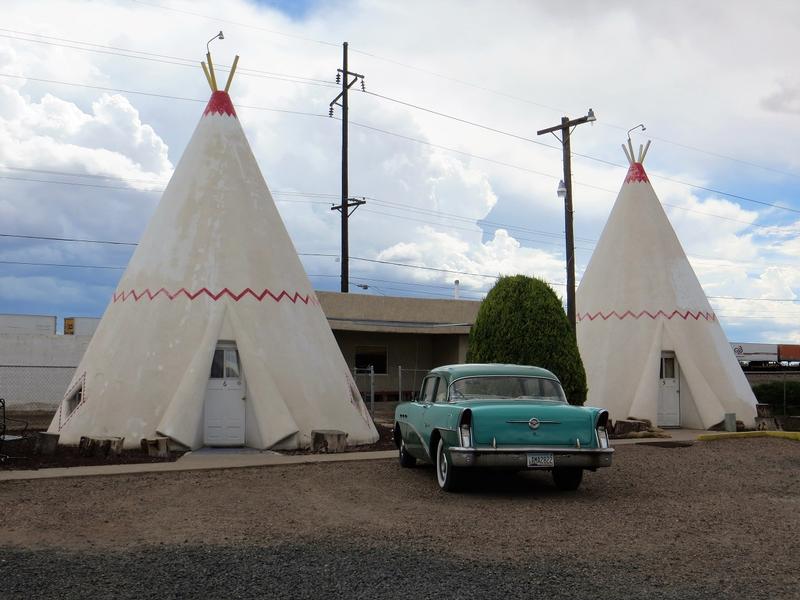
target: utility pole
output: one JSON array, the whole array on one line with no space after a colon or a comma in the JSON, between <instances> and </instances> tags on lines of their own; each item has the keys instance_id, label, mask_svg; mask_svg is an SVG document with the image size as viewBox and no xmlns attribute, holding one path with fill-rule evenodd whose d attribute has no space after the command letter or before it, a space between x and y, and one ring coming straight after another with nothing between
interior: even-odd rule
<instances>
[{"instance_id":1,"label":"utility pole","mask_svg":"<svg viewBox=\"0 0 800 600\"><path fill-rule=\"evenodd\" d=\"M552 133L562 144L563 155L564 185L563 191L564 195L566 254L567 288L567 316L573 331L576 332L575 281L573 222L572 184L571 179L571 155L570 142L571 130L578 125L588 122L594 122L596 118L592 109L589 109L588 114L583 117L571 120L567 117L562 117L561 124L537 131L537 135ZM556 130L561 132L561 138L555 135ZM563 188L559 187L559 197Z\"/></svg>"},{"instance_id":2,"label":"utility pole","mask_svg":"<svg viewBox=\"0 0 800 600\"><path fill-rule=\"evenodd\" d=\"M342 110L342 162L341 185L341 204L330 209L337 210L341 212L341 293L349 293L349 238L348 221L351 214L361 205L367 202L363 199L349 198L348 181L348 91L356 82L360 80L362 90L364 90L364 75L348 71L348 42L343 42L343 59L342 68L337 70L337 83L341 82L342 90L331 102L329 106L329 116L333 117L334 105L340 106Z\"/></svg>"}]
</instances>

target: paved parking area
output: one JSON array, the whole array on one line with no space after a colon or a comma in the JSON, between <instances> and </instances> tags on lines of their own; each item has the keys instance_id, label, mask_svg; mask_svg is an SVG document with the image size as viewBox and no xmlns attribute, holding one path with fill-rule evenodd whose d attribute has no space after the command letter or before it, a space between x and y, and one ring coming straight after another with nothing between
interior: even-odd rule
<instances>
[{"instance_id":1,"label":"paved parking area","mask_svg":"<svg viewBox=\"0 0 800 600\"><path fill-rule=\"evenodd\" d=\"M711 597L796 598L800 587L796 558L800 529L800 443L772 438L698 443L690 447L620 446L612 468L587 475L578 493L557 492L546 472L477 477L463 494L451 495L438 491L431 468L401 470L394 460L308 464L264 468L0 482L0 580L9 598L31 592L33 580L39 597L81 597L113 593L115 597L332 597L367 598L404 596L454 598L597 598L706 598Z\"/></svg>"}]
</instances>

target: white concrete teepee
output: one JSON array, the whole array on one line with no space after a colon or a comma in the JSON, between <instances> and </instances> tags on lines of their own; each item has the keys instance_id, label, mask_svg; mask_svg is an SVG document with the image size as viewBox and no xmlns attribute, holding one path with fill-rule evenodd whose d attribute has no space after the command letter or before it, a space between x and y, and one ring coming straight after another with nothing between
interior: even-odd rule
<instances>
[{"instance_id":1,"label":"white concrete teepee","mask_svg":"<svg viewBox=\"0 0 800 600\"><path fill-rule=\"evenodd\" d=\"M227 92L236 62L224 91L218 91L209 56L208 80L212 90L211 99L115 292L49 430L60 433L60 443L77 443L81 435L125 437L124 447L138 446L141 439L161 435L193 449L206 445L244 445L261 449L308 447L314 428L346 431L349 445L375 442L378 435L324 315L246 139Z\"/></svg>"},{"instance_id":2,"label":"white concrete teepee","mask_svg":"<svg viewBox=\"0 0 800 600\"><path fill-rule=\"evenodd\" d=\"M658 425L708 428L722 421L726 413L733 413L748 426L754 426L756 400L719 323L641 164L648 149L640 147L637 161L630 140L625 151L631 167L577 291L578 341L587 376L589 404L608 409L612 419L645 418Z\"/></svg>"}]
</instances>

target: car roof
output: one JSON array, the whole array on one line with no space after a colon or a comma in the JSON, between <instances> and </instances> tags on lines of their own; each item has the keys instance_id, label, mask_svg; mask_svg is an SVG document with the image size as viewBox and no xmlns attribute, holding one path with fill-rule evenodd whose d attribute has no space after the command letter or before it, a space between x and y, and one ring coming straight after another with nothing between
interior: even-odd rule
<instances>
[{"instance_id":1,"label":"car roof","mask_svg":"<svg viewBox=\"0 0 800 600\"><path fill-rule=\"evenodd\" d=\"M551 372L543 368L525 365L485 363L481 364L474 363L472 364L463 364L445 365L432 369L430 373L443 375L449 380L473 376L489 376L506 375L529 376L540 377L557 380L557 377Z\"/></svg>"}]
</instances>

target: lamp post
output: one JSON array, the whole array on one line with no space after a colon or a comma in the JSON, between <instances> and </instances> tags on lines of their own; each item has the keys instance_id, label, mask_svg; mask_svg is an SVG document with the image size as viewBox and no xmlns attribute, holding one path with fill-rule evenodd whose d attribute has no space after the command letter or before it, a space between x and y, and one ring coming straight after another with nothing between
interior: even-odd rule
<instances>
[{"instance_id":1,"label":"lamp post","mask_svg":"<svg viewBox=\"0 0 800 600\"><path fill-rule=\"evenodd\" d=\"M567 289L567 315L572 329L576 332L575 281L573 219L570 136L572 129L578 125L597 120L591 107L586 116L571 120L567 117L562 117L560 124L537 131L537 135L551 133L561 142L563 151L563 160L564 178L559 184L557 195L564 200L565 218ZM555 135L556 130L561 132L561 138Z\"/></svg>"}]
</instances>

